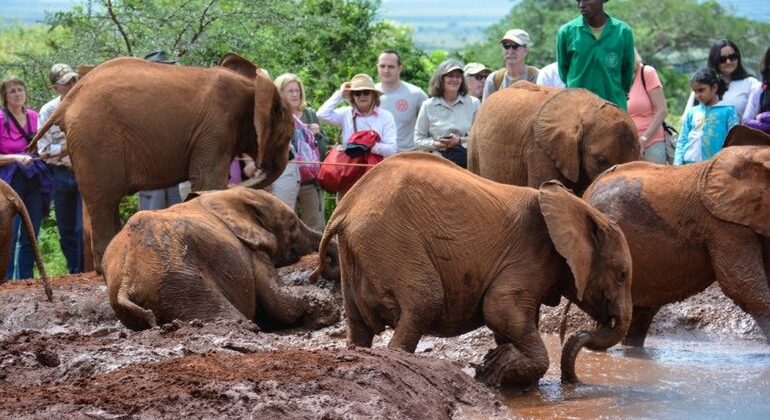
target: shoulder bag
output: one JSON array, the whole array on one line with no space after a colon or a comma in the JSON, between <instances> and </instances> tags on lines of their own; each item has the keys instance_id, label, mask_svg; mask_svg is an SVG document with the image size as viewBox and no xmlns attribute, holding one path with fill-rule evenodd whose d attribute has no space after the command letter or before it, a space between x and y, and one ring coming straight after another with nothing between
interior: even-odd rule
<instances>
[{"instance_id":1,"label":"shoulder bag","mask_svg":"<svg viewBox=\"0 0 770 420\"><path fill-rule=\"evenodd\" d=\"M322 163L317 178L322 188L328 191L335 192L347 191L368 171L376 164L383 160L382 156L371 152L371 147L380 139L379 134L372 130L357 131L355 115L353 118L354 132L348 140L348 147L350 151L337 147L331 148Z\"/></svg>"}]
</instances>

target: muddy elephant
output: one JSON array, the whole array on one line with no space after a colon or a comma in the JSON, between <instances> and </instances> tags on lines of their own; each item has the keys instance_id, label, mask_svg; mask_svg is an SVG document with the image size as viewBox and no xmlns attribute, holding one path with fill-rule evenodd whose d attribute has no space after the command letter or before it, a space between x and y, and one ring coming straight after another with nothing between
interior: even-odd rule
<instances>
[{"instance_id":1,"label":"muddy elephant","mask_svg":"<svg viewBox=\"0 0 770 420\"><path fill-rule=\"evenodd\" d=\"M89 71L75 86L35 137L30 147L55 123L66 133L69 154L92 228L92 246L95 267L99 271L101 257L108 243L120 228L118 207L122 197L143 190L165 188L190 179L193 191L221 189L227 186L228 165L237 153L248 153L263 171L250 185L257 186L268 185L281 174L287 163L289 140L294 129L291 113L282 102L279 93L272 82L258 71L255 65L236 55L230 53L221 60L221 66L206 68L166 65L128 57L110 60Z\"/></svg>"},{"instance_id":2,"label":"muddy elephant","mask_svg":"<svg viewBox=\"0 0 770 420\"><path fill-rule=\"evenodd\" d=\"M752 146L727 147L708 161L676 167L637 162L617 166L599 176L585 193L584 199L619 225L626 235L633 260L633 313L631 325L623 343L633 346L642 346L654 316L663 305L682 300L701 291L716 281L727 296L754 318L766 338L770 338L770 191L770 147Z\"/></svg>"},{"instance_id":3,"label":"muddy elephant","mask_svg":"<svg viewBox=\"0 0 770 420\"><path fill-rule=\"evenodd\" d=\"M603 350L621 341L630 323L631 260L623 234L618 227L555 181L546 183L540 190L501 184L477 176L440 157L415 152L396 155L377 165L346 194L331 217L320 246L319 257L325 255L327 244L335 234L338 239L342 290L347 318L349 344L370 347L374 336L388 326L396 327L388 347L413 353L422 335L455 336L485 325L493 331L498 347L487 354L483 367L477 369L477 378L490 385L524 385L536 383L546 372L549 358L537 328L540 304L557 305L562 295L573 301L600 324L595 331L580 332L564 349L563 380L575 381L574 360L582 346Z\"/></svg>"},{"instance_id":4,"label":"muddy elephant","mask_svg":"<svg viewBox=\"0 0 770 420\"><path fill-rule=\"evenodd\" d=\"M301 320L311 325L314 321L303 317L312 316L306 303L287 294L278 286L276 268L295 263L301 256L316 252L322 235L304 225L291 209L268 192L241 187L231 189L201 193L196 198L160 211L141 211L132 216L108 246L104 256L104 275L108 288L110 303L120 321L133 330L145 329L177 319L187 321L194 319L207 320L223 317L256 320L259 315L278 325L289 325ZM324 274L331 278L337 276L336 251L329 255L331 264Z\"/></svg>"},{"instance_id":5,"label":"muddy elephant","mask_svg":"<svg viewBox=\"0 0 770 420\"><path fill-rule=\"evenodd\" d=\"M13 227L14 216L19 215L27 235L30 239L31 244L41 280L48 300L52 302L52 290L48 281L44 265L35 238L34 230L25 205L22 200L10 185L0 179L0 284L5 281L6 272L10 259L10 255Z\"/></svg>"},{"instance_id":6,"label":"muddy elephant","mask_svg":"<svg viewBox=\"0 0 770 420\"><path fill-rule=\"evenodd\" d=\"M562 89L537 85L524 81L520 81L490 97L479 110L469 136L468 167L470 171L497 182L536 188L544 182L553 179L559 180L578 194L582 193L596 176L613 165L638 160L640 156L640 146L634 123L622 109L584 89Z\"/></svg>"}]
</instances>

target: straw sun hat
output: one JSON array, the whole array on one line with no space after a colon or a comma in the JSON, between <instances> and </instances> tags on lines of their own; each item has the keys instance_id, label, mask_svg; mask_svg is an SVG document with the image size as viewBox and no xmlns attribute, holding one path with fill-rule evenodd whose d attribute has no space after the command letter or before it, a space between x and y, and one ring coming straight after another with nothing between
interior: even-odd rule
<instances>
[{"instance_id":1,"label":"straw sun hat","mask_svg":"<svg viewBox=\"0 0 770 420\"><path fill-rule=\"evenodd\" d=\"M358 74L353 76L349 83L351 84L343 92L343 98L350 100L350 91L364 91L368 90L373 92L378 99L383 92L375 87L374 83L372 78L366 74Z\"/></svg>"}]
</instances>

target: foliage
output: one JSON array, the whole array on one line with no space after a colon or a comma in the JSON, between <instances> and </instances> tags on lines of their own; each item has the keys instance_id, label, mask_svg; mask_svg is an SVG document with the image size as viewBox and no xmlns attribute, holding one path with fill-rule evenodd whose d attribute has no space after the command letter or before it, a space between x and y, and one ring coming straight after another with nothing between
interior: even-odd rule
<instances>
[{"instance_id":1,"label":"foliage","mask_svg":"<svg viewBox=\"0 0 770 420\"><path fill-rule=\"evenodd\" d=\"M688 75L697 68L705 65L710 45L716 41L725 38L733 40L741 48L745 66L756 73L758 62L770 42L770 24L758 22L732 15L714 0L703 1L695 0L614 0L605 4L605 10L610 14L628 23L634 32L636 46L643 60L657 68L665 88L670 114L675 117L684 109L684 103L689 95ZM575 1L559 0L520 0L502 21L488 28L486 42L468 47L463 54L467 61L479 61L495 67L503 66L499 38L509 28L522 28L529 32L533 45L527 57L528 63L541 67L555 60L556 34L561 25L579 16Z\"/></svg>"}]
</instances>

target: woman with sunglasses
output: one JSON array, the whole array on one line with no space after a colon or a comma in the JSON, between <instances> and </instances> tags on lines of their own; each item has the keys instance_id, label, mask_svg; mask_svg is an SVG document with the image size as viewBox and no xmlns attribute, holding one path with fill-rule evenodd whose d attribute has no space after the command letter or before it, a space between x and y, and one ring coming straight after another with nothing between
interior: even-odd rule
<instances>
[{"instance_id":1,"label":"woman with sunglasses","mask_svg":"<svg viewBox=\"0 0 770 420\"><path fill-rule=\"evenodd\" d=\"M746 109L742 117L742 123L750 127L764 132L770 134L770 47L768 47L760 65L760 75L762 79L761 84L752 90Z\"/></svg>"},{"instance_id":2,"label":"woman with sunglasses","mask_svg":"<svg viewBox=\"0 0 770 420\"><path fill-rule=\"evenodd\" d=\"M429 99L424 101L418 114L415 130L415 144L418 150L429 151L447 158L463 168L467 167L467 136L480 105L480 101L475 97L467 95L468 89L463 76L463 63L454 59L449 59L439 64L429 83Z\"/></svg>"},{"instance_id":3,"label":"woman with sunglasses","mask_svg":"<svg viewBox=\"0 0 770 420\"><path fill-rule=\"evenodd\" d=\"M341 143L339 147L345 148L351 135L357 131L372 130L379 134L380 139L371 149L371 153L380 155L384 158L397 153L397 131L393 115L388 111L380 107L380 96L382 92L376 88L372 78L365 74L357 74L348 82L343 83L339 89L318 109L317 116L320 120L329 124L341 127ZM350 106L336 107L344 99L350 102ZM341 199L345 192L338 192L338 199Z\"/></svg>"},{"instance_id":4,"label":"woman with sunglasses","mask_svg":"<svg viewBox=\"0 0 770 420\"><path fill-rule=\"evenodd\" d=\"M729 40L723 39L718 41L711 46L707 63L708 67L716 72L727 84L728 88L722 99L722 103L732 105L735 107L737 115L742 116L745 111L750 92L760 86L760 82L749 74L742 65L741 54L737 45ZM691 107L697 104L694 93L692 93L688 99L683 118L687 113Z\"/></svg>"}]
</instances>

